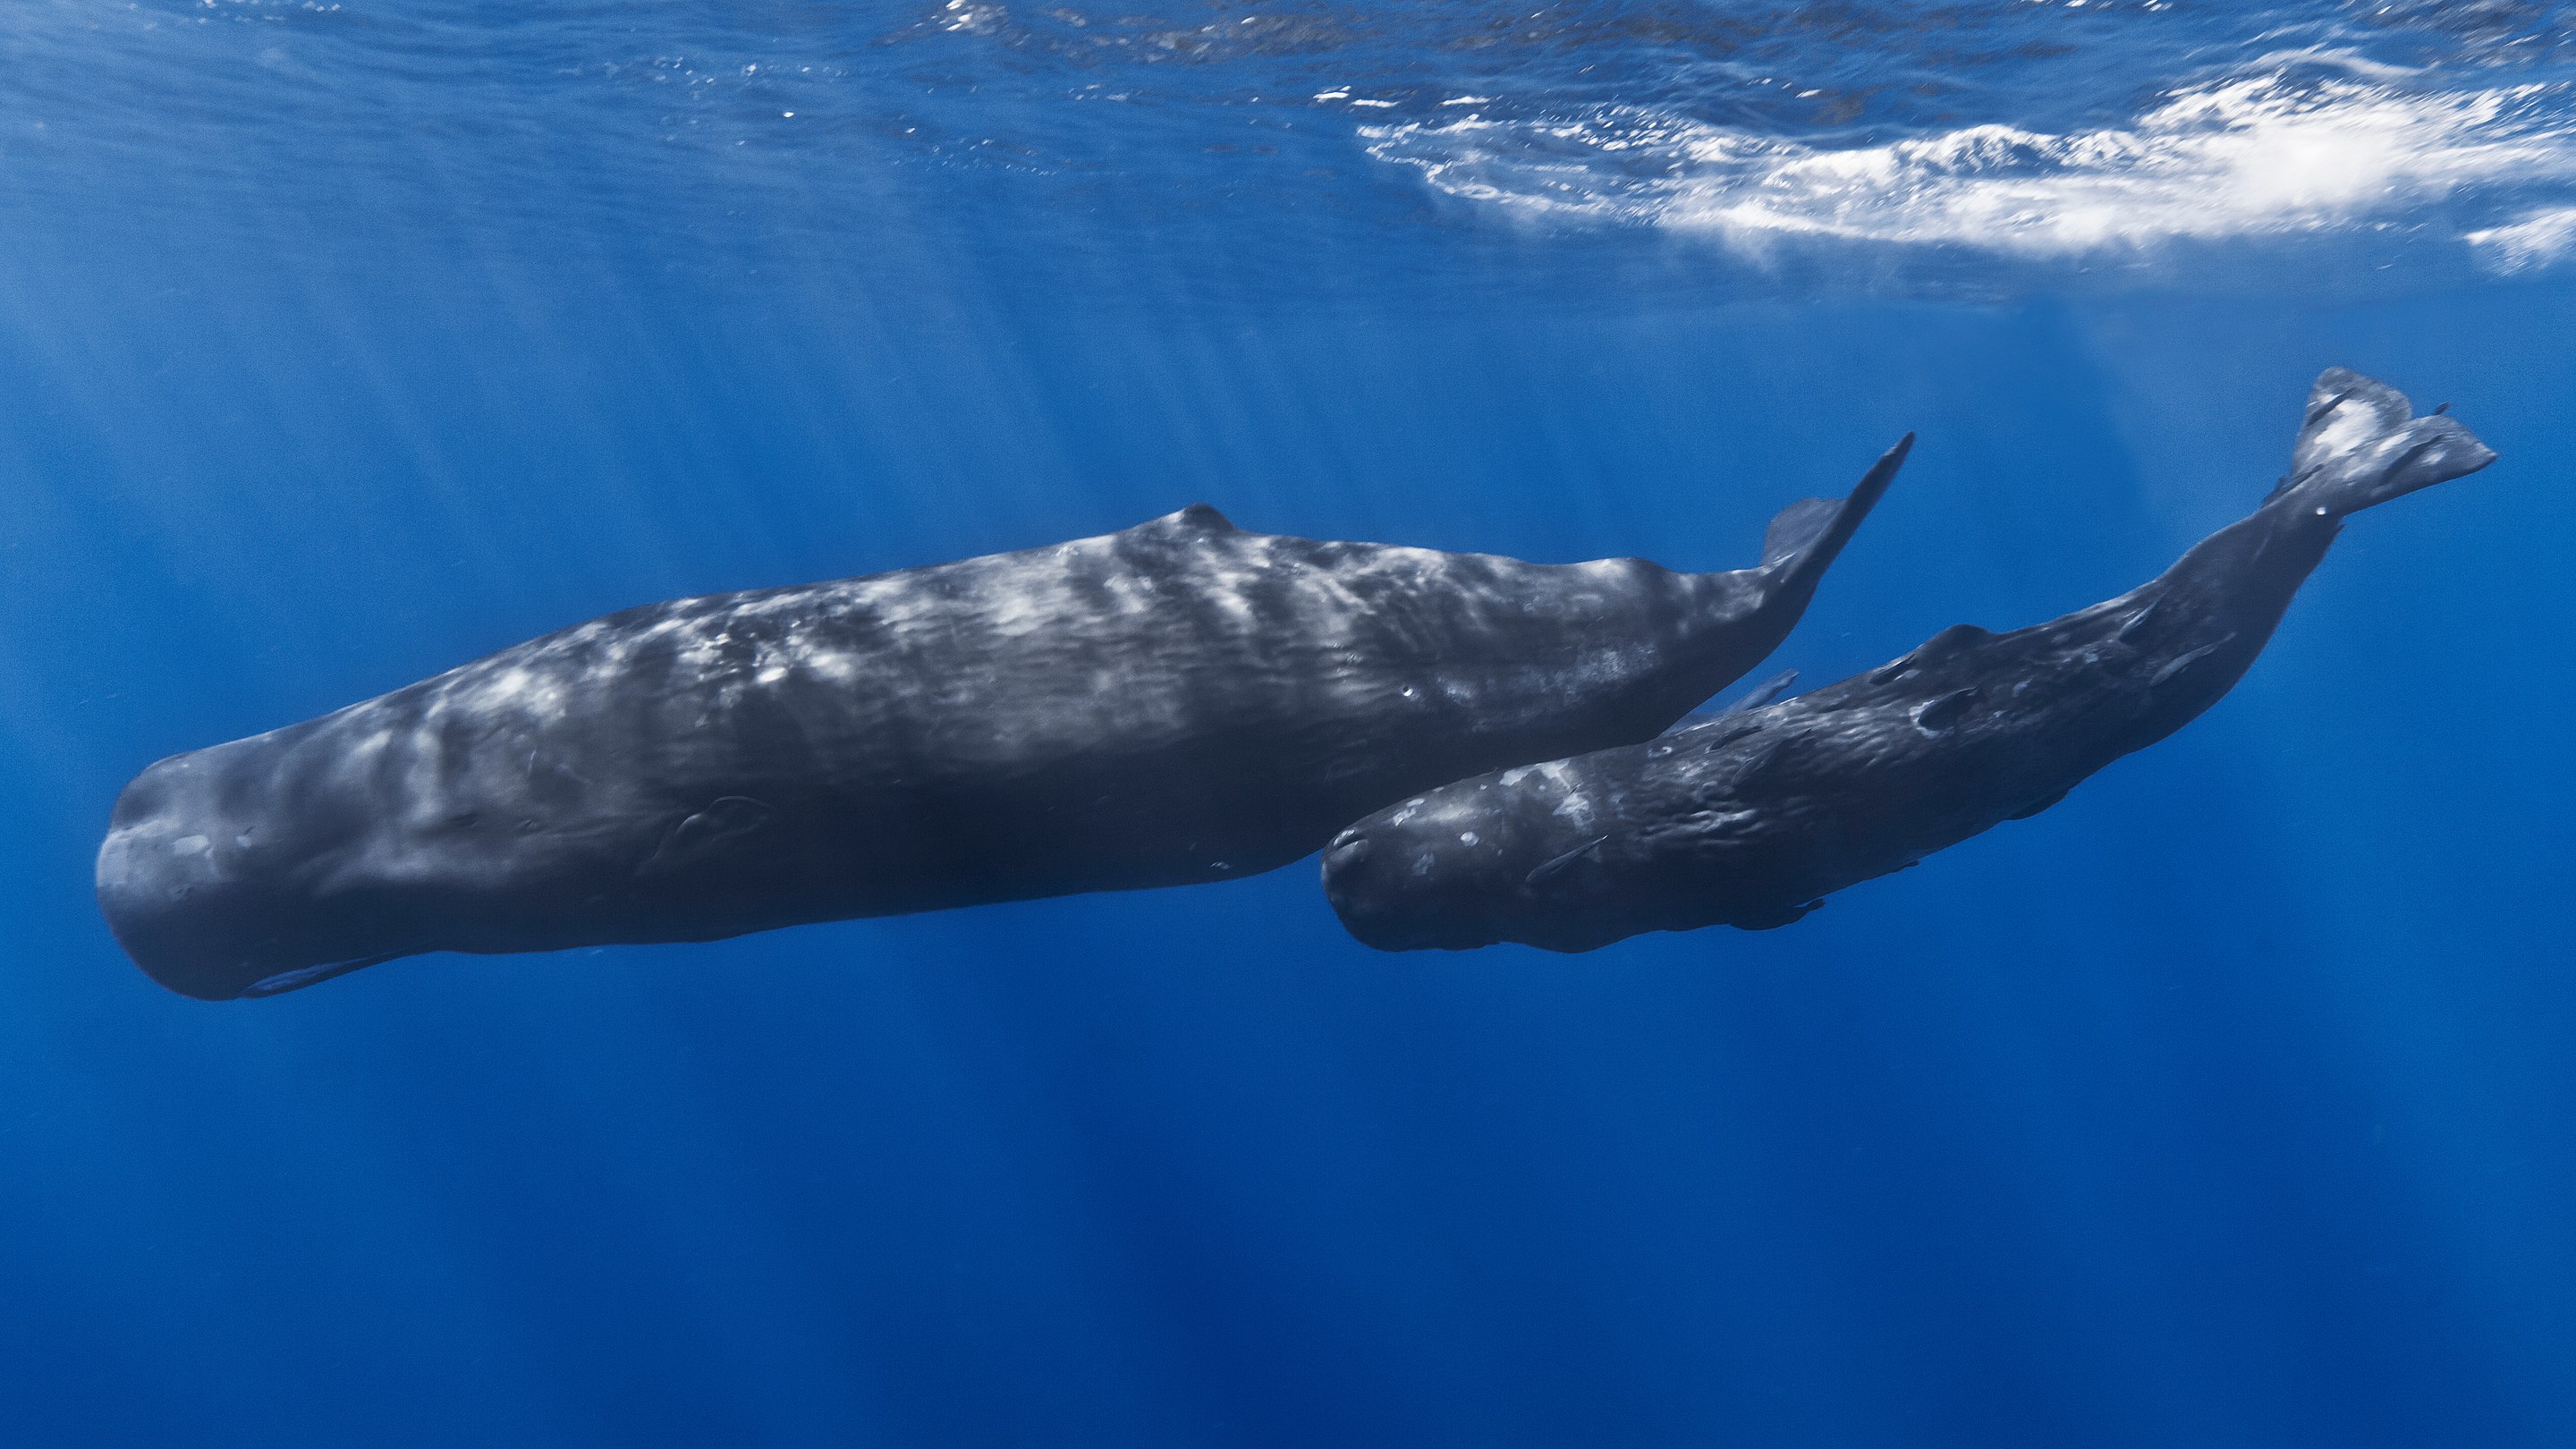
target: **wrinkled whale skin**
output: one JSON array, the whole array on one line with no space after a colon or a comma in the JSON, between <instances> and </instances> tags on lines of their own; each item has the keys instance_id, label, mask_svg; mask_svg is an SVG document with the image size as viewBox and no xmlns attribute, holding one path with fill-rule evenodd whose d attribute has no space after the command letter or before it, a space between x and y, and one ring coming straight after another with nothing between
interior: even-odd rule
<instances>
[{"instance_id":1,"label":"wrinkled whale skin","mask_svg":"<svg viewBox=\"0 0 2576 1449\"><path fill-rule=\"evenodd\" d=\"M1638 933L1721 925L1763 930L1795 922L1831 892L1897 870L2005 821L2035 815L2110 762L2168 736L2223 697L2259 655L2299 586L2324 557L2347 513L2485 467L2495 456L2450 417L2413 418L2403 395L2340 368L2324 374L2312 394L2292 474L2255 513L2200 542L2160 577L2125 595L2043 624L2002 634L1957 625L1884 667L1780 703L1744 710L1647 742L1465 779L1372 814L1327 846L1322 867L1328 898L1356 938L1384 949L1471 948L1510 940L1560 951L1587 951Z\"/></svg>"},{"instance_id":2,"label":"wrinkled whale skin","mask_svg":"<svg viewBox=\"0 0 2576 1449\"><path fill-rule=\"evenodd\" d=\"M1629 558L1568 565L1244 532L1201 505L1107 536L864 578L654 604L560 631L312 721L157 762L123 791L96 866L99 902L128 954L167 987L207 999L271 993L401 954L710 939L785 925L1089 891L1176 885L1263 872L1310 853L1358 813L1466 773L1652 735L1774 649L1902 457L1900 447L1843 503L1796 504L1776 521L1761 566L1688 575Z\"/></svg>"}]
</instances>

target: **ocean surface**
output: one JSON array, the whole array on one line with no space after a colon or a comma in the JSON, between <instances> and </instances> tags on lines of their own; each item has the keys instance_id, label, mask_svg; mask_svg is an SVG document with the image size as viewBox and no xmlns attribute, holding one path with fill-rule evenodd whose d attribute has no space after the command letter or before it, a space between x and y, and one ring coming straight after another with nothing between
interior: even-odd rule
<instances>
[{"instance_id":1,"label":"ocean surface","mask_svg":"<svg viewBox=\"0 0 2576 1449\"><path fill-rule=\"evenodd\" d=\"M0 1441L25 1446L2135 1446L2562 1446L2576 1434L2576 977L2568 937L2576 614L2576 7L2514 0L1416 4L735 0L12 0L0 25ZM208 1005L163 992L124 959L92 904L91 861L119 786L154 758L300 720L559 626L646 600L899 568L1107 531L1200 500L1261 531L1713 569L1750 562L1772 511L1844 487L1908 429L1915 458L1776 659L1816 684L1889 659L1950 623L2029 624L2128 589L2259 500L2283 469L2308 381L2347 364L2452 410L2504 455L2490 471L2358 516L2245 683L2211 714L2039 815L1844 894L1793 929L1645 937L1594 953L1373 954L1343 935L1306 863L1237 883L804 928L706 945L404 960L271 1000Z\"/></svg>"}]
</instances>

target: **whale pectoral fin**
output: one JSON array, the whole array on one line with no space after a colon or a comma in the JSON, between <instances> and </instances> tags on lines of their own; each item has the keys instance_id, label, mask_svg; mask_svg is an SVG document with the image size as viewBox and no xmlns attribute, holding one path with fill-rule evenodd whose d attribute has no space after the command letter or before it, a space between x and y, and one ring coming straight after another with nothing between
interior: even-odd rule
<instances>
[{"instance_id":1,"label":"whale pectoral fin","mask_svg":"<svg viewBox=\"0 0 2576 1449\"><path fill-rule=\"evenodd\" d=\"M1523 884L1525 891L1534 891L1563 876L1585 857L1593 854L1610 836L1603 834L1560 854L1532 869L1526 876Z\"/></svg>"},{"instance_id":2,"label":"whale pectoral fin","mask_svg":"<svg viewBox=\"0 0 2576 1449\"><path fill-rule=\"evenodd\" d=\"M775 814L773 807L751 797L731 796L721 798L670 827L653 854L636 868L637 877L651 877L671 873L716 856L732 844L762 828Z\"/></svg>"},{"instance_id":3,"label":"whale pectoral fin","mask_svg":"<svg viewBox=\"0 0 2576 1449\"><path fill-rule=\"evenodd\" d=\"M386 954L313 965L273 974L242 988L239 994L243 998L261 998L281 994L394 959L394 955Z\"/></svg>"},{"instance_id":4,"label":"whale pectoral fin","mask_svg":"<svg viewBox=\"0 0 2576 1449\"><path fill-rule=\"evenodd\" d=\"M1823 906L1824 900L1820 898L1802 904L1786 908L1771 914L1755 916L1731 922L1736 928L1748 931L1762 931L1776 929L1794 924Z\"/></svg>"},{"instance_id":5,"label":"whale pectoral fin","mask_svg":"<svg viewBox=\"0 0 2576 1449\"><path fill-rule=\"evenodd\" d=\"M1713 719L1746 713L1769 705L1794 686L1799 677L1799 671L1793 668L1781 672L1763 681L1735 700L1714 713Z\"/></svg>"},{"instance_id":6,"label":"whale pectoral fin","mask_svg":"<svg viewBox=\"0 0 2576 1449\"><path fill-rule=\"evenodd\" d=\"M1718 709L1695 711L1662 732L1666 737L1763 707L1773 702L1794 685L1799 677L1799 671L1790 668L1766 680L1730 703Z\"/></svg>"},{"instance_id":7,"label":"whale pectoral fin","mask_svg":"<svg viewBox=\"0 0 2576 1449\"><path fill-rule=\"evenodd\" d=\"M2069 792L2065 790L2061 790L2036 801L2003 818L2008 821L2022 820L2034 817L2062 801Z\"/></svg>"}]
</instances>

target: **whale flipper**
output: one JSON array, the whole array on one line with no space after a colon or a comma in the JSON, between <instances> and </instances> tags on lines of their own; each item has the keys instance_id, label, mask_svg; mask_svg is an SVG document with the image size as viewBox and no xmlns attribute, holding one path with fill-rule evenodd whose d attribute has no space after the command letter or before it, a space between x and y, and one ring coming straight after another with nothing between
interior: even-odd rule
<instances>
[{"instance_id":1,"label":"whale flipper","mask_svg":"<svg viewBox=\"0 0 2576 1449\"><path fill-rule=\"evenodd\" d=\"M254 998L280 994L394 959L391 955L378 955L343 961L318 964L277 973L246 986L241 992L241 996Z\"/></svg>"},{"instance_id":2,"label":"whale flipper","mask_svg":"<svg viewBox=\"0 0 2576 1449\"><path fill-rule=\"evenodd\" d=\"M776 814L772 806L751 797L731 796L720 798L672 826L655 851L635 870L638 877L650 877L671 872L713 857L731 843L760 829Z\"/></svg>"},{"instance_id":3,"label":"whale flipper","mask_svg":"<svg viewBox=\"0 0 2576 1449\"><path fill-rule=\"evenodd\" d=\"M1799 671L1793 668L1783 671L1763 681L1717 712L1718 717L1748 712L1770 704L1795 685L1799 677Z\"/></svg>"},{"instance_id":4,"label":"whale flipper","mask_svg":"<svg viewBox=\"0 0 2576 1449\"><path fill-rule=\"evenodd\" d=\"M1542 886L1573 868L1580 859L1595 852L1610 838L1606 833L1560 854L1532 869L1524 879L1524 890L1533 890Z\"/></svg>"},{"instance_id":5,"label":"whale flipper","mask_svg":"<svg viewBox=\"0 0 2576 1449\"><path fill-rule=\"evenodd\" d=\"M1782 928L1796 923L1823 906L1824 900L1820 898L1802 904L1785 908L1776 913L1731 922L1739 929L1749 931L1764 931Z\"/></svg>"},{"instance_id":6,"label":"whale flipper","mask_svg":"<svg viewBox=\"0 0 2576 1449\"><path fill-rule=\"evenodd\" d=\"M1695 711L1662 732L1667 737L1770 704L1795 685L1800 673L1795 669L1787 669L1760 683L1733 701L1718 709Z\"/></svg>"}]
</instances>

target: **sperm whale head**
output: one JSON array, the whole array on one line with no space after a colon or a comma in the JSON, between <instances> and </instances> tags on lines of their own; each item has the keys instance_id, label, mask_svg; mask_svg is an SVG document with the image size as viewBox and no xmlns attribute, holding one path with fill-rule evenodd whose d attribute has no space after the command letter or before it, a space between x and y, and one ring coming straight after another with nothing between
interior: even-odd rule
<instances>
[{"instance_id":1,"label":"sperm whale head","mask_svg":"<svg viewBox=\"0 0 2576 1449\"><path fill-rule=\"evenodd\" d=\"M330 869L336 842L351 833L327 812L280 810L275 781L261 779L247 741L163 760L131 781L118 801L96 864L96 896L113 933L145 972L173 991L208 1001L276 993L364 964L381 953L367 948L375 928L355 902L336 903L314 883Z\"/></svg>"},{"instance_id":2,"label":"sperm whale head","mask_svg":"<svg viewBox=\"0 0 2576 1449\"><path fill-rule=\"evenodd\" d=\"M1413 800L1371 816L1346 829L1327 846L1322 856L1322 879L1327 898L1352 936L1379 950L1466 949L1495 944L1493 886L1507 842L1500 837L1503 822L1479 817L1466 803L1425 799Z\"/></svg>"}]
</instances>

